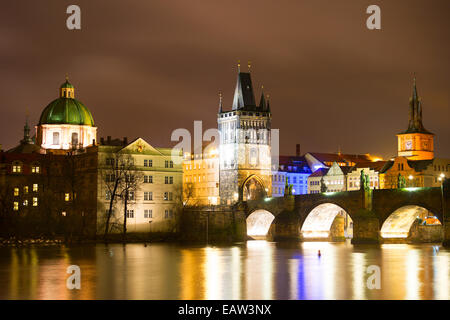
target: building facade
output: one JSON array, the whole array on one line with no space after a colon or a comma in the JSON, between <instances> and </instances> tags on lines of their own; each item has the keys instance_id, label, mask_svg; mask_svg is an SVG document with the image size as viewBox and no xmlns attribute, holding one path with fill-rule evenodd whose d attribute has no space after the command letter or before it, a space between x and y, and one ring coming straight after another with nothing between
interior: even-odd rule
<instances>
[{"instance_id":1,"label":"building facade","mask_svg":"<svg viewBox=\"0 0 450 320\"><path fill-rule=\"evenodd\" d=\"M308 184L307 180L311 173L311 171L306 160L298 154L295 156L279 156L279 170L272 172L272 196L277 197L284 196L286 185L291 186L291 191L293 195L306 194L308 193Z\"/></svg>"},{"instance_id":2,"label":"building facade","mask_svg":"<svg viewBox=\"0 0 450 320\"><path fill-rule=\"evenodd\" d=\"M183 201L185 206L195 206L216 205L220 203L219 192L219 156L218 149L208 145L199 152L189 153L184 153L183 164Z\"/></svg>"},{"instance_id":3,"label":"building facade","mask_svg":"<svg viewBox=\"0 0 450 320\"><path fill-rule=\"evenodd\" d=\"M116 140L102 141L99 145L89 148L88 153L96 156L98 165L96 190L97 198L97 233L103 233L113 194L115 185L120 176L122 180L119 184L119 189L115 191L116 196L112 206L110 221L111 232L122 232L124 215L127 215L127 232L174 232L176 227L176 220L182 209L182 178L183 174L181 149L175 159L171 148L155 148L140 137L130 143L126 141ZM128 179L131 183L128 192L128 200L126 209L124 200Z\"/></svg>"}]
</instances>

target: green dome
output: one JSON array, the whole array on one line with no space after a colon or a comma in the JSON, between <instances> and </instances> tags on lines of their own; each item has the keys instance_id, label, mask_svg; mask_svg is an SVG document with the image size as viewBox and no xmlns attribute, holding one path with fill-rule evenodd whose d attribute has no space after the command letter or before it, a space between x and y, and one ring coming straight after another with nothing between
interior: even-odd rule
<instances>
[{"instance_id":1,"label":"green dome","mask_svg":"<svg viewBox=\"0 0 450 320\"><path fill-rule=\"evenodd\" d=\"M94 121L91 112L79 101L75 99L71 98L65 98L61 97L51 102L44 110L41 115L40 119L39 124L61 124L84 125L94 126Z\"/></svg>"},{"instance_id":2,"label":"green dome","mask_svg":"<svg viewBox=\"0 0 450 320\"><path fill-rule=\"evenodd\" d=\"M39 125L46 124L60 124L83 125L94 126L94 121L91 113L87 107L86 107L79 101L74 98L74 88L72 84L70 84L66 76L66 81L60 86L60 98L53 101L45 108L40 117Z\"/></svg>"}]
</instances>

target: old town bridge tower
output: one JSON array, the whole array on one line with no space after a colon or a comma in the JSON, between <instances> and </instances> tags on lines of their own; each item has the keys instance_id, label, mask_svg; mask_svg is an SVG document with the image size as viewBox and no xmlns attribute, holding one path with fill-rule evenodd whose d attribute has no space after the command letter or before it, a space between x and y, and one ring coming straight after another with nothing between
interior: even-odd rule
<instances>
[{"instance_id":1,"label":"old town bridge tower","mask_svg":"<svg viewBox=\"0 0 450 320\"><path fill-rule=\"evenodd\" d=\"M256 104L250 72L240 72L240 65L238 65L237 81L231 110L227 111L223 110L222 99L220 99L218 117L218 127L220 134L220 174L219 191L221 204L232 204L238 201L252 200L271 195L271 114L269 102L261 91L260 104Z\"/></svg>"}]
</instances>

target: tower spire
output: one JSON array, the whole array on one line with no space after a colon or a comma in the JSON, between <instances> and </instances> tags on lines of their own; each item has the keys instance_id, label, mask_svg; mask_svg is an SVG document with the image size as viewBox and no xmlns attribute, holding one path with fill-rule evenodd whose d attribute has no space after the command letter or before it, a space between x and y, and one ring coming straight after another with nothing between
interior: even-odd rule
<instances>
[{"instance_id":1,"label":"tower spire","mask_svg":"<svg viewBox=\"0 0 450 320\"><path fill-rule=\"evenodd\" d=\"M238 73L240 73L240 61L239 59L237 65L238 69Z\"/></svg>"},{"instance_id":2,"label":"tower spire","mask_svg":"<svg viewBox=\"0 0 450 320\"><path fill-rule=\"evenodd\" d=\"M28 124L28 108L26 108L26 112L25 123L23 130L24 132L24 136L22 141L20 142L25 143L32 143L32 140L30 136L30 128Z\"/></svg>"},{"instance_id":3,"label":"tower spire","mask_svg":"<svg viewBox=\"0 0 450 320\"><path fill-rule=\"evenodd\" d=\"M219 113L222 113L223 111L223 107L222 94L223 93L219 92Z\"/></svg>"},{"instance_id":4,"label":"tower spire","mask_svg":"<svg viewBox=\"0 0 450 320\"><path fill-rule=\"evenodd\" d=\"M264 87L262 84L261 89L261 96L259 106L260 109L261 107L261 111L265 111L267 107L266 98L265 100L264 91Z\"/></svg>"}]
</instances>

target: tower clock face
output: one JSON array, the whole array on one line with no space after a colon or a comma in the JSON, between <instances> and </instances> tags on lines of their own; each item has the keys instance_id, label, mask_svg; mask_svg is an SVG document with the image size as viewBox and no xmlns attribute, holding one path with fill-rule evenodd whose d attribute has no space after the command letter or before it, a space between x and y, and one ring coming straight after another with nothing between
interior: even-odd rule
<instances>
[{"instance_id":1,"label":"tower clock face","mask_svg":"<svg viewBox=\"0 0 450 320\"><path fill-rule=\"evenodd\" d=\"M407 150L411 150L412 148L412 142L413 141L410 140L406 141L405 146Z\"/></svg>"}]
</instances>

